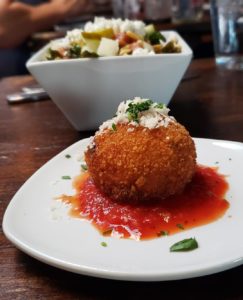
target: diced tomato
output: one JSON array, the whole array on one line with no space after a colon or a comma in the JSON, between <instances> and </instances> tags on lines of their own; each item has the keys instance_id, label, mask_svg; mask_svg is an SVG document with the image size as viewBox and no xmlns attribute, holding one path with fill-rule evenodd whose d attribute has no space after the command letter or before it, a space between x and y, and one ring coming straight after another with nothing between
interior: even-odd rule
<instances>
[{"instance_id":1,"label":"diced tomato","mask_svg":"<svg viewBox=\"0 0 243 300\"><path fill-rule=\"evenodd\" d=\"M133 39L126 34L127 33L122 32L120 34L119 32L116 36L116 40L117 38L120 47L123 47L134 42L134 39Z\"/></svg>"}]
</instances>

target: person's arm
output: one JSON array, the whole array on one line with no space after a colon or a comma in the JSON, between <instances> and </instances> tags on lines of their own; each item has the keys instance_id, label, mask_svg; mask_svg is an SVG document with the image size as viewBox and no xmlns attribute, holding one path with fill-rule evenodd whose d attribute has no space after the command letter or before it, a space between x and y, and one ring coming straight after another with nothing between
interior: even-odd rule
<instances>
[{"instance_id":1,"label":"person's arm","mask_svg":"<svg viewBox=\"0 0 243 300\"><path fill-rule=\"evenodd\" d=\"M0 9L0 48L14 47L20 44L29 36L34 32L47 29L64 19L70 17L80 14L83 11L87 9L86 3L89 1L83 0L53 0L48 3L36 6L32 6L11 0L1 0Z\"/></svg>"},{"instance_id":2,"label":"person's arm","mask_svg":"<svg viewBox=\"0 0 243 300\"><path fill-rule=\"evenodd\" d=\"M34 31L40 30L44 28L47 28L61 21L66 18L73 17L80 14L82 12L87 9L88 3L90 1L80 0L53 0L48 3L40 5L37 7L31 7L31 22L34 27Z\"/></svg>"}]
</instances>

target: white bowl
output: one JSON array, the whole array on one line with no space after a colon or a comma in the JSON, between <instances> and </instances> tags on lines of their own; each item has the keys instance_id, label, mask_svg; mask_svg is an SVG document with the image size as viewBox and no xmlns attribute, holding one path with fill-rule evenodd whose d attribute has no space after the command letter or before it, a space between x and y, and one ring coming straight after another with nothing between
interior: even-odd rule
<instances>
[{"instance_id":1,"label":"white bowl","mask_svg":"<svg viewBox=\"0 0 243 300\"><path fill-rule=\"evenodd\" d=\"M118 105L122 100L132 99L137 96L168 104L191 60L192 56L192 51L179 34L173 31L167 31L162 33L166 36L174 34L178 39L179 43L182 47L182 52L174 54L162 54L142 56L122 56L94 58L88 58L64 60L46 61L42 59L50 45L47 45L34 55L27 63L27 68L46 91L71 123L78 130L88 130L95 129L105 120L111 118L115 113Z\"/></svg>"}]
</instances>

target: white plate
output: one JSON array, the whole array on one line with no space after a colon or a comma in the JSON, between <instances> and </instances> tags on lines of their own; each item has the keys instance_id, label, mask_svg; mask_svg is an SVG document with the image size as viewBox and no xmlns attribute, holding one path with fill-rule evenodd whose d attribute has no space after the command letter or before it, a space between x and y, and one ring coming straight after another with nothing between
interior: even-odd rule
<instances>
[{"instance_id":1,"label":"white plate","mask_svg":"<svg viewBox=\"0 0 243 300\"><path fill-rule=\"evenodd\" d=\"M53 197L64 193L68 194L73 193L71 186L71 180L61 180L62 175L76 176L79 172L81 163L77 159L77 154L82 152L88 142L88 138L76 143L59 154L40 169L28 180L16 194L10 203L5 213L3 221L3 230L8 239L20 249L30 255L46 263L72 272L99 277L123 280L152 281L170 280L200 276L225 270L242 264L243 248L243 192L242 187L243 153L243 144L235 142L201 139L195 139L199 163L211 166L219 165L219 173L230 175L226 178L231 186L225 198L230 202L230 208L222 218L215 222L170 236L141 242L127 239L120 239L102 236L89 222L79 219L69 218L65 211L62 218L56 211L52 211ZM169 247L176 242L188 237L195 237L199 243L199 248L193 251L184 253L169 253ZM107 243L107 247L100 246L102 241ZM64 154L71 154L71 158L67 159Z\"/></svg>"}]
</instances>

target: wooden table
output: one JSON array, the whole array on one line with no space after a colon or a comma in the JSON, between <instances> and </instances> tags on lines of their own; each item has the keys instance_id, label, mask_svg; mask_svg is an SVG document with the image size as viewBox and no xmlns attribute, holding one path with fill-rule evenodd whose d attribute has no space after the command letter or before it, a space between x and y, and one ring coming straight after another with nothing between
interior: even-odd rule
<instances>
[{"instance_id":1,"label":"wooden table","mask_svg":"<svg viewBox=\"0 0 243 300\"><path fill-rule=\"evenodd\" d=\"M161 299L165 298L176 299L243 299L243 266L217 274L198 278L177 281L150 283L123 282L92 278L66 272L44 264L24 254L7 241L0 229L0 299ZM90 135L90 132L77 133L51 101L45 101L8 106L5 98L6 94L16 92L21 87L32 82L32 78L27 76L5 79L0 82L0 171L0 215L1 221L4 212L11 198L29 176L41 166L60 151L76 141ZM181 83L170 105L173 115L188 128L193 136L200 137L233 140L243 142L243 74L239 72L225 71L216 68L212 59L194 61L189 70L187 79Z\"/></svg>"}]
</instances>

